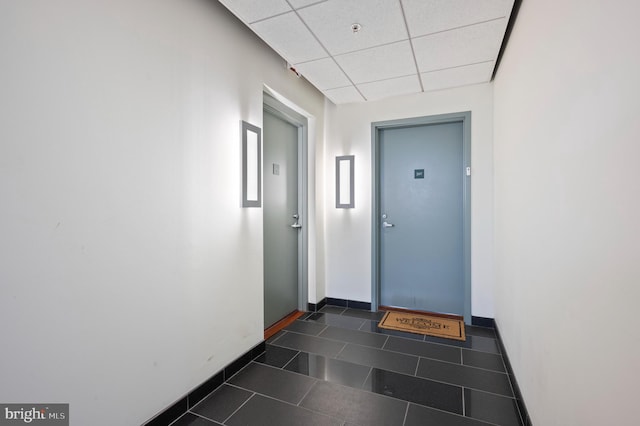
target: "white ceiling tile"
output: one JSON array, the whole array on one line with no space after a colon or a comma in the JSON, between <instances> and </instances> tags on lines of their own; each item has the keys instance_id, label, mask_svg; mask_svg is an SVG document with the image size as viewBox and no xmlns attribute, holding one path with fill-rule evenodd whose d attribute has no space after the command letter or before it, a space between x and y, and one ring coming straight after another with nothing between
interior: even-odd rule
<instances>
[{"instance_id":1,"label":"white ceiling tile","mask_svg":"<svg viewBox=\"0 0 640 426\"><path fill-rule=\"evenodd\" d=\"M430 91L479 83L490 81L495 62L490 60L490 62L440 70L421 74L423 86L425 91Z\"/></svg>"},{"instance_id":2,"label":"white ceiling tile","mask_svg":"<svg viewBox=\"0 0 640 426\"><path fill-rule=\"evenodd\" d=\"M218 0L246 23L271 47L335 103L361 102L367 99L378 99L402 94L453 87L489 81L515 0ZM354 35L351 29L353 22L362 25L361 31ZM413 38L409 43L409 33Z\"/></svg>"},{"instance_id":3,"label":"white ceiling tile","mask_svg":"<svg viewBox=\"0 0 640 426\"><path fill-rule=\"evenodd\" d=\"M291 8L285 0L262 0L258 1L252 0L220 0L220 2L228 8L242 20L246 23L251 23L258 20L284 13L291 10Z\"/></svg>"},{"instance_id":4,"label":"white ceiling tile","mask_svg":"<svg viewBox=\"0 0 640 426\"><path fill-rule=\"evenodd\" d=\"M402 0L403 5L411 37L416 37L441 31L509 16L515 0Z\"/></svg>"},{"instance_id":5,"label":"white ceiling tile","mask_svg":"<svg viewBox=\"0 0 640 426\"><path fill-rule=\"evenodd\" d=\"M405 76L416 73L416 69L409 42L407 41L400 42L338 56L335 57L336 61L349 76L353 82L357 84L398 77Z\"/></svg>"},{"instance_id":6,"label":"white ceiling tile","mask_svg":"<svg viewBox=\"0 0 640 426\"><path fill-rule=\"evenodd\" d=\"M361 102L365 100L356 89L354 86L348 86L350 87L339 88L327 90L323 92L333 103L338 104L348 103L355 102Z\"/></svg>"},{"instance_id":7,"label":"white ceiling tile","mask_svg":"<svg viewBox=\"0 0 640 426\"><path fill-rule=\"evenodd\" d=\"M329 0L329 1L308 7L298 11L301 17L331 54L335 55L367 48L397 41L408 39L401 8L398 0ZM359 23L362 28L358 33L354 34L350 26L355 23Z\"/></svg>"},{"instance_id":8,"label":"white ceiling tile","mask_svg":"<svg viewBox=\"0 0 640 426\"><path fill-rule=\"evenodd\" d=\"M298 63L318 59L327 56L326 52L300 20L294 12L293 12L258 22L251 25L252 29L275 50L291 63Z\"/></svg>"},{"instance_id":9,"label":"white ceiling tile","mask_svg":"<svg viewBox=\"0 0 640 426\"><path fill-rule=\"evenodd\" d=\"M296 70L319 89L323 90L342 87L351 85L350 81L344 73L338 66L332 58L326 58L315 61L307 62L295 65Z\"/></svg>"},{"instance_id":10,"label":"white ceiling tile","mask_svg":"<svg viewBox=\"0 0 640 426\"><path fill-rule=\"evenodd\" d=\"M412 93L422 92L419 80L417 75L408 76L358 85L358 88L367 100L376 100L393 96Z\"/></svg>"},{"instance_id":11,"label":"white ceiling tile","mask_svg":"<svg viewBox=\"0 0 640 426\"><path fill-rule=\"evenodd\" d=\"M419 70L423 72L495 60L497 57L507 23L507 18L481 24L470 26L413 39L413 45Z\"/></svg>"},{"instance_id":12,"label":"white ceiling tile","mask_svg":"<svg viewBox=\"0 0 640 426\"><path fill-rule=\"evenodd\" d=\"M304 7L313 4L323 2L328 0L289 0L290 5L296 9Z\"/></svg>"}]
</instances>

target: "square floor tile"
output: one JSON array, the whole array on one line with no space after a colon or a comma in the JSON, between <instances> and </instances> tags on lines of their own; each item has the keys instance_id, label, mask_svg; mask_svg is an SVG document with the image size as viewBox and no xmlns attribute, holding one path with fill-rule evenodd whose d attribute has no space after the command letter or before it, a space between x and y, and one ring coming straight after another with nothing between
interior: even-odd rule
<instances>
[{"instance_id":1,"label":"square floor tile","mask_svg":"<svg viewBox=\"0 0 640 426\"><path fill-rule=\"evenodd\" d=\"M417 365L418 357L392 352L374 348L350 344L347 345L337 358L351 362L387 370L413 375Z\"/></svg>"},{"instance_id":2,"label":"square floor tile","mask_svg":"<svg viewBox=\"0 0 640 426\"><path fill-rule=\"evenodd\" d=\"M378 327L379 321L373 321L369 320L362 325L360 329L362 331L367 331L379 334L401 337L408 339L416 340L420 341L424 341L424 335L420 334L403 332L402 331L386 329Z\"/></svg>"},{"instance_id":3,"label":"square floor tile","mask_svg":"<svg viewBox=\"0 0 640 426\"><path fill-rule=\"evenodd\" d=\"M390 337L384 347L385 350L399 352L435 359L456 363L461 363L461 349L456 347L449 346L426 342L422 342L394 337Z\"/></svg>"},{"instance_id":4,"label":"square floor tile","mask_svg":"<svg viewBox=\"0 0 640 426\"><path fill-rule=\"evenodd\" d=\"M471 389L464 389L465 412L466 416L474 418L503 426L521 426L520 418L515 399L509 398Z\"/></svg>"},{"instance_id":5,"label":"square floor tile","mask_svg":"<svg viewBox=\"0 0 640 426\"><path fill-rule=\"evenodd\" d=\"M221 424L198 416L191 413L187 412L177 420L173 423L171 423L171 426L210 426L221 425Z\"/></svg>"},{"instance_id":6,"label":"square floor tile","mask_svg":"<svg viewBox=\"0 0 640 426\"><path fill-rule=\"evenodd\" d=\"M485 422L458 415L449 413L413 404L410 403L404 426L421 426L425 425L442 426L487 426L490 424Z\"/></svg>"},{"instance_id":7,"label":"square floor tile","mask_svg":"<svg viewBox=\"0 0 640 426\"><path fill-rule=\"evenodd\" d=\"M264 342L267 344L268 344L276 340L285 334L286 332L282 331L279 331Z\"/></svg>"},{"instance_id":8,"label":"square floor tile","mask_svg":"<svg viewBox=\"0 0 640 426\"><path fill-rule=\"evenodd\" d=\"M431 336L425 336L425 341L442 344L444 345L455 346L480 351L498 354L500 353L496 339L479 336L466 335L466 341L459 341Z\"/></svg>"},{"instance_id":9,"label":"square floor tile","mask_svg":"<svg viewBox=\"0 0 640 426\"><path fill-rule=\"evenodd\" d=\"M463 364L475 367L487 369L500 372L506 372L503 361L502 356L495 354L470 350L462 349Z\"/></svg>"},{"instance_id":10,"label":"square floor tile","mask_svg":"<svg viewBox=\"0 0 640 426\"><path fill-rule=\"evenodd\" d=\"M295 321L285 328L286 331L296 332L299 333L313 335L317 335L328 326L324 325L326 324L321 324L313 322L305 321L301 321L297 320L299 321Z\"/></svg>"},{"instance_id":11,"label":"square floor tile","mask_svg":"<svg viewBox=\"0 0 640 426\"><path fill-rule=\"evenodd\" d=\"M328 325L356 330L358 330L362 326L365 321L364 319L353 317L333 314L327 313L317 313L309 316L306 320Z\"/></svg>"},{"instance_id":12,"label":"square floor tile","mask_svg":"<svg viewBox=\"0 0 640 426\"><path fill-rule=\"evenodd\" d=\"M360 388L363 384L369 373L372 368L352 363L325 357L314 354L309 354L301 351L285 368L287 370L339 384L352 387Z\"/></svg>"},{"instance_id":13,"label":"square floor tile","mask_svg":"<svg viewBox=\"0 0 640 426\"><path fill-rule=\"evenodd\" d=\"M462 414L462 387L433 381L417 377L374 368L364 384L363 389L376 393L407 401L412 402L458 414Z\"/></svg>"},{"instance_id":14,"label":"square floor tile","mask_svg":"<svg viewBox=\"0 0 640 426\"><path fill-rule=\"evenodd\" d=\"M348 308L341 314L344 316L349 316L366 319L371 320L377 320L377 321L381 320L385 313L383 312L373 312L365 310Z\"/></svg>"},{"instance_id":15,"label":"square floor tile","mask_svg":"<svg viewBox=\"0 0 640 426\"><path fill-rule=\"evenodd\" d=\"M300 316L297 320L301 321L306 319L309 316L315 313L316 312L306 311L308 312L304 312L302 316Z\"/></svg>"},{"instance_id":16,"label":"square floor tile","mask_svg":"<svg viewBox=\"0 0 640 426\"><path fill-rule=\"evenodd\" d=\"M421 377L485 391L494 393L506 396L513 397L513 395L507 374L495 372L478 368L421 358L418 366L417 375Z\"/></svg>"},{"instance_id":17,"label":"square floor tile","mask_svg":"<svg viewBox=\"0 0 640 426\"><path fill-rule=\"evenodd\" d=\"M295 404L299 403L302 398L309 390L316 380L311 378L283 370L253 362L229 381L233 385Z\"/></svg>"},{"instance_id":18,"label":"square floor tile","mask_svg":"<svg viewBox=\"0 0 640 426\"><path fill-rule=\"evenodd\" d=\"M244 426L248 425L257 426L298 426L302 425L309 426L339 426L343 423L340 420L293 405L259 395L255 395L232 416L225 424L232 426Z\"/></svg>"},{"instance_id":19,"label":"square floor tile","mask_svg":"<svg viewBox=\"0 0 640 426\"><path fill-rule=\"evenodd\" d=\"M367 346L382 348L388 337L383 335L361 331L329 326L319 335L320 337Z\"/></svg>"},{"instance_id":20,"label":"square floor tile","mask_svg":"<svg viewBox=\"0 0 640 426\"><path fill-rule=\"evenodd\" d=\"M468 335L486 337L495 339L496 337L495 330L491 328L469 325L465 325L465 333Z\"/></svg>"},{"instance_id":21,"label":"square floor tile","mask_svg":"<svg viewBox=\"0 0 640 426\"><path fill-rule=\"evenodd\" d=\"M334 357L342 350L346 343L307 335L288 332L272 343L275 345L281 346L306 352L319 354L325 356Z\"/></svg>"},{"instance_id":22,"label":"square floor tile","mask_svg":"<svg viewBox=\"0 0 640 426\"><path fill-rule=\"evenodd\" d=\"M301 406L335 417L360 425L375 426L402 425L407 407L406 402L335 384L319 381L302 401Z\"/></svg>"},{"instance_id":23,"label":"square floor tile","mask_svg":"<svg viewBox=\"0 0 640 426\"><path fill-rule=\"evenodd\" d=\"M245 402L254 394L252 392L224 384L190 410L211 420L223 422Z\"/></svg>"},{"instance_id":24,"label":"square floor tile","mask_svg":"<svg viewBox=\"0 0 640 426\"><path fill-rule=\"evenodd\" d=\"M265 350L266 351L253 361L265 364L280 368L284 367L298 352L297 350L290 349L278 346L267 344Z\"/></svg>"},{"instance_id":25,"label":"square floor tile","mask_svg":"<svg viewBox=\"0 0 640 426\"><path fill-rule=\"evenodd\" d=\"M341 314L345 311L346 307L334 306L328 305L326 305L317 312L325 313L329 313L336 314L338 315Z\"/></svg>"}]
</instances>

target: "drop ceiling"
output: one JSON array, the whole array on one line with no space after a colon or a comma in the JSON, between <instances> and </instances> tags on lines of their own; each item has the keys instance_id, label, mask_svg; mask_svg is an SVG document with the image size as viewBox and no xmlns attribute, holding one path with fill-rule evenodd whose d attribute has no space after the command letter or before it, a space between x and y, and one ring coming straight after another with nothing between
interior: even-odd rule
<instances>
[{"instance_id":1,"label":"drop ceiling","mask_svg":"<svg viewBox=\"0 0 640 426\"><path fill-rule=\"evenodd\" d=\"M503 40L514 0L225 0L218 0L224 5L287 61L292 67L336 104L370 101L404 94L424 92L490 81ZM354 23L359 25L359 31L352 30Z\"/></svg>"}]
</instances>

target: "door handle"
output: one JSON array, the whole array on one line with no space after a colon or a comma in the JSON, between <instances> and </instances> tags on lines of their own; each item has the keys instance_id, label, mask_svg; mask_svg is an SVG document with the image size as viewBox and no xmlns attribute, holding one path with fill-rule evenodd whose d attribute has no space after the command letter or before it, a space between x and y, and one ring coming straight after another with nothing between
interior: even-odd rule
<instances>
[{"instance_id":1,"label":"door handle","mask_svg":"<svg viewBox=\"0 0 640 426\"><path fill-rule=\"evenodd\" d=\"M383 227L387 228L394 227L394 224L390 223L389 223L386 221L385 221L382 223Z\"/></svg>"},{"instance_id":2,"label":"door handle","mask_svg":"<svg viewBox=\"0 0 640 426\"><path fill-rule=\"evenodd\" d=\"M298 223L299 216L298 214L294 214L292 217L296 220L295 221L292 225L289 225L293 228L301 228L302 226L302 225Z\"/></svg>"}]
</instances>

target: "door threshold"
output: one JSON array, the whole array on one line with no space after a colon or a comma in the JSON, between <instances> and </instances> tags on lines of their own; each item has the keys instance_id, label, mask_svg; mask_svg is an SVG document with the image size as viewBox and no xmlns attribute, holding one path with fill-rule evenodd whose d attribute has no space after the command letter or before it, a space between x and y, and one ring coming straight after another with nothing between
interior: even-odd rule
<instances>
[{"instance_id":1,"label":"door threshold","mask_svg":"<svg viewBox=\"0 0 640 426\"><path fill-rule=\"evenodd\" d=\"M289 325L302 316L304 312L296 310L282 319L277 322L264 330L264 339L267 340L281 330Z\"/></svg>"},{"instance_id":2,"label":"door threshold","mask_svg":"<svg viewBox=\"0 0 640 426\"><path fill-rule=\"evenodd\" d=\"M404 308L385 306L379 306L379 311L392 311L408 313L419 314L424 314L436 317L446 318L460 320L464 320L464 317L461 315L450 314L427 311L413 310Z\"/></svg>"}]
</instances>

